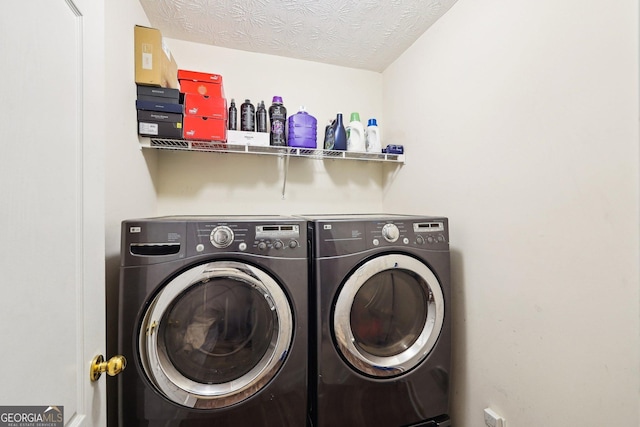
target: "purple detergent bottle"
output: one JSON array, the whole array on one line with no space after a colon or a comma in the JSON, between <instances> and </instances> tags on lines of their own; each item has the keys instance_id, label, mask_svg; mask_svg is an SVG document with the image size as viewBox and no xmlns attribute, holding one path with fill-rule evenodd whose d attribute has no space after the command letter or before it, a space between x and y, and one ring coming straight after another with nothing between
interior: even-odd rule
<instances>
[{"instance_id":1,"label":"purple detergent bottle","mask_svg":"<svg viewBox=\"0 0 640 427\"><path fill-rule=\"evenodd\" d=\"M304 106L301 106L298 113L289 117L288 122L288 145L292 147L309 148L317 148L317 120L307 112Z\"/></svg>"}]
</instances>

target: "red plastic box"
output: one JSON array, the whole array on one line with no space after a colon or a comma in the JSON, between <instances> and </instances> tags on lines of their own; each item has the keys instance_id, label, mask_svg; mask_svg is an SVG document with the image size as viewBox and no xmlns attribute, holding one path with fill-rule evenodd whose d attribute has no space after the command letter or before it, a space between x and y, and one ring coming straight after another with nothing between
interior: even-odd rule
<instances>
[{"instance_id":1,"label":"red plastic box","mask_svg":"<svg viewBox=\"0 0 640 427\"><path fill-rule=\"evenodd\" d=\"M205 117L192 115L185 115L183 119L183 138L191 140L216 141L226 142L227 138L227 120L222 120L209 117Z\"/></svg>"},{"instance_id":2,"label":"red plastic box","mask_svg":"<svg viewBox=\"0 0 640 427\"><path fill-rule=\"evenodd\" d=\"M184 93L184 111L185 115L192 115L209 117L221 120L226 120L228 115L227 106L227 102L225 98L204 96L197 93Z\"/></svg>"}]
</instances>

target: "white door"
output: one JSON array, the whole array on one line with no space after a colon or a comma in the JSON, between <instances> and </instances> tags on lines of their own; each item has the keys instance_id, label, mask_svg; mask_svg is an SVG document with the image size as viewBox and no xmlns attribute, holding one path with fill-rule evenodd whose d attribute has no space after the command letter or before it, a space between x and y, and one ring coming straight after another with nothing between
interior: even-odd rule
<instances>
[{"instance_id":1,"label":"white door","mask_svg":"<svg viewBox=\"0 0 640 427\"><path fill-rule=\"evenodd\" d=\"M0 194L2 200L0 252L0 336L2 340L0 362L0 406L63 406L65 425L98 427L106 425L105 379L92 383L89 378L90 363L94 355L103 352L105 344L104 291L103 149L104 143L103 105L104 79L104 2L92 0L16 0L4 3L0 19Z\"/></svg>"}]
</instances>

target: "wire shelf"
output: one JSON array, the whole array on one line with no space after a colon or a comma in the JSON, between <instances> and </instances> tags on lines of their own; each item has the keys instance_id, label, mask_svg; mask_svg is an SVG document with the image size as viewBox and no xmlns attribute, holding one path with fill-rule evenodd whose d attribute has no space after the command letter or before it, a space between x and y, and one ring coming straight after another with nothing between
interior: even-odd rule
<instances>
[{"instance_id":1,"label":"wire shelf","mask_svg":"<svg viewBox=\"0 0 640 427\"><path fill-rule=\"evenodd\" d=\"M338 159L382 162L405 163L405 154L397 154L353 152L338 150L332 150L301 148L284 146L280 147L274 146L263 146L228 144L223 142L159 138L147 138L141 137L140 140L142 147L159 149L208 152L284 156L317 159Z\"/></svg>"}]
</instances>

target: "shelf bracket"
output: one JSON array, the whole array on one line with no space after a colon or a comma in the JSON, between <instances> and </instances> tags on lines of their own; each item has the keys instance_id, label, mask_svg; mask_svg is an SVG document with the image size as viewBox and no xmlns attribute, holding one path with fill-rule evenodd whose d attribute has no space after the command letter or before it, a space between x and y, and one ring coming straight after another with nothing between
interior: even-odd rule
<instances>
[{"instance_id":1,"label":"shelf bracket","mask_svg":"<svg viewBox=\"0 0 640 427\"><path fill-rule=\"evenodd\" d=\"M284 174L283 178L282 195L282 199L283 201L286 197L286 187L288 175L289 161L290 157L290 153L288 150L287 153L283 155L284 159Z\"/></svg>"}]
</instances>

